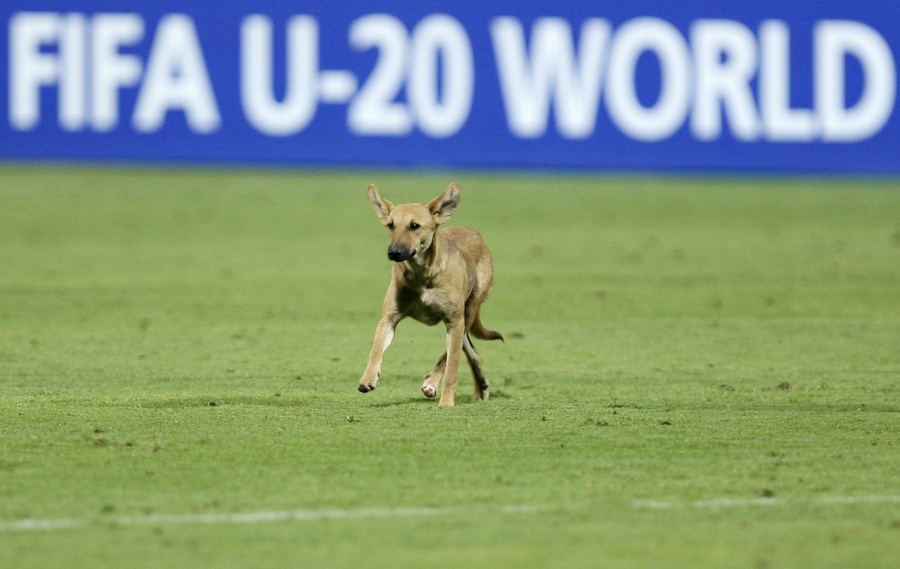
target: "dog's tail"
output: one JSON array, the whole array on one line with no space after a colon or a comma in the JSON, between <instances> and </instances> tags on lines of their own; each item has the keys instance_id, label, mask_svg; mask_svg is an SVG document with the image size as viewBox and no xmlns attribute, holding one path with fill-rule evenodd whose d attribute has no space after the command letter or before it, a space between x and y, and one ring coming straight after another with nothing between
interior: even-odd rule
<instances>
[{"instance_id":1,"label":"dog's tail","mask_svg":"<svg viewBox=\"0 0 900 569\"><path fill-rule=\"evenodd\" d=\"M487 329L483 326L480 320L480 311L475 314L475 318L469 330L470 335L483 340L496 340L498 339L505 342L503 336L498 332Z\"/></svg>"}]
</instances>

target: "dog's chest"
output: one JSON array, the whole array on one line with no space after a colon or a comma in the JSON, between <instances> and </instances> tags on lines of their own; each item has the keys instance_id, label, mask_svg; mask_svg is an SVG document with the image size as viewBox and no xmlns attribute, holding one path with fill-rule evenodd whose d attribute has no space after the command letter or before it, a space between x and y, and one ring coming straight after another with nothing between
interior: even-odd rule
<instances>
[{"instance_id":1,"label":"dog's chest","mask_svg":"<svg viewBox=\"0 0 900 569\"><path fill-rule=\"evenodd\" d=\"M434 325L442 321L448 320L453 310L453 304L451 298L442 288L430 287L415 288L407 287L398 291L398 303L401 313L427 325Z\"/></svg>"}]
</instances>

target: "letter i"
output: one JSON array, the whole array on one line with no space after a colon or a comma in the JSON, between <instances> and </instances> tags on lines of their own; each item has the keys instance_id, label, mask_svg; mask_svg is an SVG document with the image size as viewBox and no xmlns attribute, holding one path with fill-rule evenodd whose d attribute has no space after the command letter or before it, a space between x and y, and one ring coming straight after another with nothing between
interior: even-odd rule
<instances>
[{"instance_id":1,"label":"letter i","mask_svg":"<svg viewBox=\"0 0 900 569\"><path fill-rule=\"evenodd\" d=\"M86 95L87 55L86 51L87 21L82 13L68 13L61 21L61 30L59 46L60 56L60 75L59 122L63 129L70 131L79 131L84 129L86 125L86 112L87 106Z\"/></svg>"}]
</instances>

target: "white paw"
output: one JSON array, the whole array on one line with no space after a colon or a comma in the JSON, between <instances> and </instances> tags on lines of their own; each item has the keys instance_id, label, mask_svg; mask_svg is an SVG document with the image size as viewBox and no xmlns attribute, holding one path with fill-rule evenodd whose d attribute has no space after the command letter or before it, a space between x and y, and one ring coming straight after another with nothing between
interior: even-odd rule
<instances>
[{"instance_id":1,"label":"white paw","mask_svg":"<svg viewBox=\"0 0 900 569\"><path fill-rule=\"evenodd\" d=\"M422 387L422 391L425 396L429 398L431 398L435 397L436 393L436 389L434 386L428 385L423 385Z\"/></svg>"}]
</instances>

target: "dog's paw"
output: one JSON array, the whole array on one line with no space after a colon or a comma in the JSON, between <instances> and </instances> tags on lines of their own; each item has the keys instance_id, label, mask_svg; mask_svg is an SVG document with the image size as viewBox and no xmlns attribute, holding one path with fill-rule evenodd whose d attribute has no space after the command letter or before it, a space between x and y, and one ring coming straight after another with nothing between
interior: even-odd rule
<instances>
[{"instance_id":1,"label":"dog's paw","mask_svg":"<svg viewBox=\"0 0 900 569\"><path fill-rule=\"evenodd\" d=\"M489 398L489 392L488 390L485 390L481 391L476 391L473 397L473 401L487 401Z\"/></svg>"},{"instance_id":2,"label":"dog's paw","mask_svg":"<svg viewBox=\"0 0 900 569\"><path fill-rule=\"evenodd\" d=\"M425 384L427 385L422 385L422 391L425 396L429 398L432 398L436 396L436 389L434 386Z\"/></svg>"},{"instance_id":3,"label":"dog's paw","mask_svg":"<svg viewBox=\"0 0 900 569\"><path fill-rule=\"evenodd\" d=\"M358 381L358 390L362 393L366 393L375 390L377 383L381 376L380 371L372 373L367 369L360 377Z\"/></svg>"}]
</instances>

